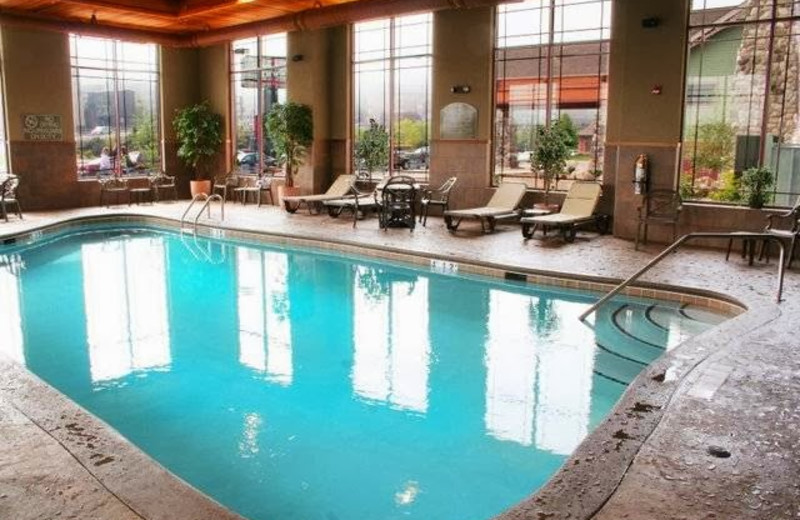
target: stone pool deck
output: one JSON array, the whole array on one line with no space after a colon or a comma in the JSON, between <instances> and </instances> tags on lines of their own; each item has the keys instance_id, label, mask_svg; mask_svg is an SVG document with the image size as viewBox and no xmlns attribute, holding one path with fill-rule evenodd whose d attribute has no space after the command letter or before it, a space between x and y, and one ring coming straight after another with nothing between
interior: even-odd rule
<instances>
[{"instance_id":1,"label":"stone pool deck","mask_svg":"<svg viewBox=\"0 0 800 520\"><path fill-rule=\"evenodd\" d=\"M800 322L800 272L787 271L783 303L774 305L776 265L759 263L750 267L737 256L725 263L723 251L684 249L645 276L645 281L719 293L742 302L751 310L677 348L647 369L632 385L613 415L592 434L549 484L536 495L502 515L502 519L779 519L800 518L800 419ZM0 359L0 519L64 518L157 519L237 518L176 479L119 436L20 367ZM517 225L500 226L496 234L483 236L466 222L455 237L446 231L440 218L429 219L427 228L379 230L376 218L361 220L353 230L352 220L309 215L305 212L289 216L275 207L227 205L224 226L234 229L348 243L474 262L503 265L514 270L559 273L618 280L630 275L659 251L658 245L636 252L631 242L593 234L580 234L574 244L564 244L559 238L523 240ZM25 220L0 223L0 237L72 218L136 214L179 220L186 202L137 207L97 208L25 214ZM731 453L726 459L708 452L711 445Z\"/></svg>"}]
</instances>

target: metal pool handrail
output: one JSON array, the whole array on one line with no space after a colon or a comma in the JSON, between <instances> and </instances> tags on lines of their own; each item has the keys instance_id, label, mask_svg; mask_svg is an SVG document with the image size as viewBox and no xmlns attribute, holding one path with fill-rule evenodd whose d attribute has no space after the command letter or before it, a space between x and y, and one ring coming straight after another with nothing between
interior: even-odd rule
<instances>
[{"instance_id":1,"label":"metal pool handrail","mask_svg":"<svg viewBox=\"0 0 800 520\"><path fill-rule=\"evenodd\" d=\"M193 228L196 232L196 229L199 219L202 214L204 210L208 209L208 216L210 219L211 215L210 203L215 200L219 200L221 203L221 220L224 220L224 210L225 200L218 194L214 194L207 197L205 202L196 216L194 220L194 226Z\"/></svg>"},{"instance_id":2,"label":"metal pool handrail","mask_svg":"<svg viewBox=\"0 0 800 520\"><path fill-rule=\"evenodd\" d=\"M621 283L579 316L580 321L584 321L590 315L661 261L680 246L689 240L699 238L722 239L729 239L737 238L747 240L754 240L758 239L777 242L780 249L778 268L778 277L776 302L781 303L785 269L785 244L780 238L772 234L759 232L750 233L744 232L723 233L717 232L697 232L683 235L638 271Z\"/></svg>"},{"instance_id":3,"label":"metal pool handrail","mask_svg":"<svg viewBox=\"0 0 800 520\"><path fill-rule=\"evenodd\" d=\"M194 220L194 226L193 230L196 230L198 221L204 210L208 209L208 216L211 217L210 202L214 200L219 200L221 203L221 220L224 220L224 210L225 200L218 194L214 194L210 196L204 193L200 193L195 195L183 214L180 221L182 230L185 222L186 218L194 204L199 201L205 201L203 205Z\"/></svg>"}]
</instances>

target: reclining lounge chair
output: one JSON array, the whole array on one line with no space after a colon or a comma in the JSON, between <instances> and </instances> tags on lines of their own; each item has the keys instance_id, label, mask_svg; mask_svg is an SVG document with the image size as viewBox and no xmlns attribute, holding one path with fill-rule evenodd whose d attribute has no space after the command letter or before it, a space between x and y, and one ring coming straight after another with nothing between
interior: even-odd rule
<instances>
[{"instance_id":1,"label":"reclining lounge chair","mask_svg":"<svg viewBox=\"0 0 800 520\"><path fill-rule=\"evenodd\" d=\"M541 227L545 231L551 227L559 229L567 242L574 242L578 226L588 223L595 223L600 229L606 225L605 216L593 214L597 206L601 193L601 185L593 182L574 182L567 193L560 212L548 215L524 217L520 219L522 226L522 233L525 238L531 238L537 227Z\"/></svg>"},{"instance_id":2,"label":"reclining lounge chair","mask_svg":"<svg viewBox=\"0 0 800 520\"><path fill-rule=\"evenodd\" d=\"M353 216L353 227L355 227L357 221L361 216L365 216L368 211L378 211L380 208L380 201L382 197L382 189L392 177L386 177L375 186L371 192L362 192L355 188L347 195L343 197L324 201L326 207L330 216L335 218L345 211L350 211Z\"/></svg>"},{"instance_id":3,"label":"reclining lounge chair","mask_svg":"<svg viewBox=\"0 0 800 520\"><path fill-rule=\"evenodd\" d=\"M497 220L515 218L520 214L517 209L525 194L527 187L524 183L501 183L485 207L445 211L444 217L447 228L452 232L456 231L463 219L476 219L480 220L483 232L493 232Z\"/></svg>"},{"instance_id":4,"label":"reclining lounge chair","mask_svg":"<svg viewBox=\"0 0 800 520\"><path fill-rule=\"evenodd\" d=\"M323 194L283 197L284 205L287 212L295 213L304 203L308 209L310 214L313 214L312 205L318 208L326 201L340 199L346 196L352 192L355 179L355 175L339 175L327 191Z\"/></svg>"}]
</instances>

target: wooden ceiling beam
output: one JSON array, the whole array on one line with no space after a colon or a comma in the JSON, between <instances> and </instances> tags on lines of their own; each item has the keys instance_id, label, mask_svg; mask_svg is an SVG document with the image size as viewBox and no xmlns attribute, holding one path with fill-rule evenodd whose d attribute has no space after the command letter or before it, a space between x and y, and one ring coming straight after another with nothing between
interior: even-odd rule
<instances>
[{"instance_id":1,"label":"wooden ceiling beam","mask_svg":"<svg viewBox=\"0 0 800 520\"><path fill-rule=\"evenodd\" d=\"M157 44L174 47L185 46L185 37L179 35L135 29L129 29L99 24L69 21L47 15L33 14L27 11L20 13L11 11L4 8L0 13L0 24L19 27L41 29L65 33L73 33L96 37L120 39L137 42Z\"/></svg>"}]
</instances>

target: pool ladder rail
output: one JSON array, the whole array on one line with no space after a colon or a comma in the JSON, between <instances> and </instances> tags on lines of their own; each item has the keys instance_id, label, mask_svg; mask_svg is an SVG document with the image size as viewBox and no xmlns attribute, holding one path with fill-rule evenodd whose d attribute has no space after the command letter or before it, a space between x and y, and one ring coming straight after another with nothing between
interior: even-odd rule
<instances>
[{"instance_id":1,"label":"pool ladder rail","mask_svg":"<svg viewBox=\"0 0 800 520\"><path fill-rule=\"evenodd\" d=\"M181 230L183 231L188 215L194 205L199 201L204 201L198 213L195 216L193 222L192 233L196 233L198 222L204 210L206 210L210 220L211 216L211 209L210 204L214 201L220 201L220 220L224 222L225 214L225 199L217 193L210 196L204 193L200 193L195 195L182 215L180 223L181 225Z\"/></svg>"},{"instance_id":2,"label":"pool ladder rail","mask_svg":"<svg viewBox=\"0 0 800 520\"><path fill-rule=\"evenodd\" d=\"M186 234L181 232L180 237L183 245L197 261L204 262L215 265L220 265L225 263L227 258L226 249L226 245L222 243L218 243L219 249L219 256L215 255L214 242L210 240L203 240L203 245L198 240L197 234L192 233L191 238L187 238Z\"/></svg>"},{"instance_id":3,"label":"pool ladder rail","mask_svg":"<svg viewBox=\"0 0 800 520\"><path fill-rule=\"evenodd\" d=\"M579 316L580 321L584 321L599 308L630 285L686 242L696 239L724 239L763 240L767 242L776 242L779 248L778 274L775 301L779 304L782 300L785 271L786 246L781 238L773 234L762 232L694 232L682 236L645 265L645 266L618 285Z\"/></svg>"}]
</instances>

